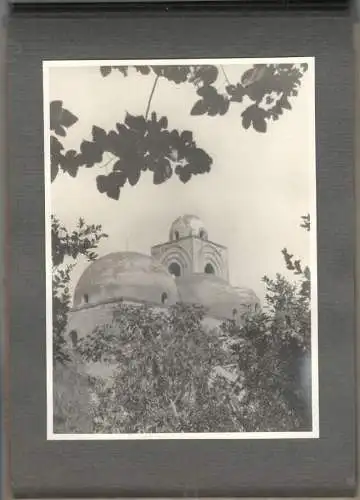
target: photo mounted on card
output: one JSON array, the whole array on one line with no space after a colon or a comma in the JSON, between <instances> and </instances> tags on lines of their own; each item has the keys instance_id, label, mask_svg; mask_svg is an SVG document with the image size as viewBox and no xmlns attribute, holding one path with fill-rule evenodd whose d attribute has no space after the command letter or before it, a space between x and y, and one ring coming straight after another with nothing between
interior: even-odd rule
<instances>
[{"instance_id":1,"label":"photo mounted on card","mask_svg":"<svg viewBox=\"0 0 360 500\"><path fill-rule=\"evenodd\" d=\"M319 438L318 365L315 114L315 58L255 59L48 61L43 63L46 219L47 340L47 438L51 440L170 439L278 439Z\"/></svg>"}]
</instances>

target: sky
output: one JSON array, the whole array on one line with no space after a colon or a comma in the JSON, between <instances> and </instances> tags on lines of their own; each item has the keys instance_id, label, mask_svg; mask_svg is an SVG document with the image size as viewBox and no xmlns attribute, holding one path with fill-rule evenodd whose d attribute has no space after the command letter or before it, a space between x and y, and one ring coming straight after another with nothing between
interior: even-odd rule
<instances>
[{"instance_id":1,"label":"sky","mask_svg":"<svg viewBox=\"0 0 360 500\"><path fill-rule=\"evenodd\" d=\"M84 217L87 223L102 225L109 238L101 242L98 255L127 250L149 254L151 246L168 240L169 229L174 219L185 213L199 215L207 229L210 240L228 246L230 282L234 285L252 288L260 298L264 299L264 286L260 279L265 275L274 276L278 271L287 275L281 251L284 246L308 265L310 260L310 235L300 227L301 216L311 211L314 200L315 164L313 140L313 79L310 71L304 75L298 96L291 99L293 109L268 126L268 132L262 135L252 129L246 130L241 125L242 104L232 105L226 116L190 116L190 110L198 98L195 87L190 84L177 85L160 78L151 103L151 110L168 117L169 128L192 130L197 145L205 150L214 160L210 173L195 176L185 185L175 176L162 185L153 185L151 173L145 173L135 187L125 185L117 202L97 191L95 179L98 173L110 172L110 167L81 169L75 179L61 172L51 186L51 211L71 230L79 217ZM155 76L143 76L133 72L127 77L116 71L103 79L98 66L79 66L68 67L50 67L48 95L50 100L63 100L63 106L80 118L62 141L66 149L78 149L83 139L91 140L92 125L98 125L108 131L114 128L116 122L123 121L126 112L144 115ZM246 63L226 65L224 69L230 81L237 81L250 65ZM82 259L73 270L72 290L88 263ZM219 88L226 83L220 80Z\"/></svg>"}]
</instances>

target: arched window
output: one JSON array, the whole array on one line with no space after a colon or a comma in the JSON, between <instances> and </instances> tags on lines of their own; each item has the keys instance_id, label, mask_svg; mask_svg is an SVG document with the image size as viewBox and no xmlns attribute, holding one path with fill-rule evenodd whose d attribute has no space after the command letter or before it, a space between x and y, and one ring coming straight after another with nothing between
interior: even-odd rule
<instances>
[{"instance_id":1,"label":"arched window","mask_svg":"<svg viewBox=\"0 0 360 500\"><path fill-rule=\"evenodd\" d=\"M170 274L176 277L179 277L181 274L181 270L180 265L176 262L174 262L170 264L168 269Z\"/></svg>"},{"instance_id":2,"label":"arched window","mask_svg":"<svg viewBox=\"0 0 360 500\"><path fill-rule=\"evenodd\" d=\"M200 231L199 235L201 239L207 240L207 234L205 230L200 230Z\"/></svg>"},{"instance_id":3,"label":"arched window","mask_svg":"<svg viewBox=\"0 0 360 500\"><path fill-rule=\"evenodd\" d=\"M166 304L167 302L168 297L166 292L163 292L161 296L161 300L162 304Z\"/></svg>"},{"instance_id":4,"label":"arched window","mask_svg":"<svg viewBox=\"0 0 360 500\"><path fill-rule=\"evenodd\" d=\"M176 231L174 233L175 240L179 240L179 236L180 238L179 234L179 233L180 232Z\"/></svg>"},{"instance_id":5,"label":"arched window","mask_svg":"<svg viewBox=\"0 0 360 500\"><path fill-rule=\"evenodd\" d=\"M207 263L204 270L206 274L215 274L215 272L214 268L211 263Z\"/></svg>"},{"instance_id":6,"label":"arched window","mask_svg":"<svg viewBox=\"0 0 360 500\"><path fill-rule=\"evenodd\" d=\"M69 336L73 347L76 347L78 340L78 335L76 330L72 330L71 332L70 330Z\"/></svg>"},{"instance_id":7,"label":"arched window","mask_svg":"<svg viewBox=\"0 0 360 500\"><path fill-rule=\"evenodd\" d=\"M88 294L84 294L83 297L84 302L86 305L89 301L89 296Z\"/></svg>"}]
</instances>

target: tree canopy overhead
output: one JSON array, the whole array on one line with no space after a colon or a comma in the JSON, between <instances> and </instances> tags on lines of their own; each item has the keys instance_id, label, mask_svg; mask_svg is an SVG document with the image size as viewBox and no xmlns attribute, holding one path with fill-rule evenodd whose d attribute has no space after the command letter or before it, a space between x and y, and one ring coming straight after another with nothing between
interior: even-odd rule
<instances>
[{"instance_id":1,"label":"tree canopy overhead","mask_svg":"<svg viewBox=\"0 0 360 500\"><path fill-rule=\"evenodd\" d=\"M113 72L118 71L126 78L133 72L149 77L153 74L154 80L144 115L134 115L127 113L124 120L115 123L113 128L107 131L95 124L91 126L93 140L83 140L78 151L72 149L66 151L60 139L66 136L67 130L78 121L78 117L64 107L61 100L51 101L50 106L50 120L51 178L53 182L60 172L76 177L80 168L91 168L97 165L111 167L111 173L96 175L96 183L98 191L115 200L119 199L121 190L126 184L133 186L138 183L143 172L150 171L153 175L153 182L160 185L175 175L185 184L195 175L209 173L213 165L213 160L209 154L198 146L190 130L168 129L168 117L159 115L154 111L150 113L151 103L159 79L163 78L177 85L187 83L195 86L198 99L189 109L189 116L205 115L209 117L225 115L232 106L243 105L239 108L240 126L265 134L270 123L276 121L284 112L292 109L290 99L297 96L304 73L307 71L307 64L256 64L244 72L239 82L230 82L223 66L202 65L160 66L103 66L98 69L103 77L110 77Z\"/></svg>"}]
</instances>

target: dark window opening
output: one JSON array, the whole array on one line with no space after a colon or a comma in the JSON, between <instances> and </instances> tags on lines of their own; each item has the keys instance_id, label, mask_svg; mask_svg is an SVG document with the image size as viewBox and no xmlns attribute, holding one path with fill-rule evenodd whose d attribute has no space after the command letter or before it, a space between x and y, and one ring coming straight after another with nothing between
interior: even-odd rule
<instances>
[{"instance_id":1,"label":"dark window opening","mask_svg":"<svg viewBox=\"0 0 360 500\"><path fill-rule=\"evenodd\" d=\"M76 347L78 340L78 335L76 330L72 330L69 334L73 347Z\"/></svg>"},{"instance_id":2,"label":"dark window opening","mask_svg":"<svg viewBox=\"0 0 360 500\"><path fill-rule=\"evenodd\" d=\"M238 312L238 311L235 307L232 312L233 316L236 316Z\"/></svg>"},{"instance_id":3,"label":"dark window opening","mask_svg":"<svg viewBox=\"0 0 360 500\"><path fill-rule=\"evenodd\" d=\"M201 239L207 239L207 235L206 231L202 230L201 229L199 235Z\"/></svg>"},{"instance_id":4,"label":"dark window opening","mask_svg":"<svg viewBox=\"0 0 360 500\"><path fill-rule=\"evenodd\" d=\"M179 232L177 231L174 232L175 240L179 240Z\"/></svg>"},{"instance_id":5,"label":"dark window opening","mask_svg":"<svg viewBox=\"0 0 360 500\"><path fill-rule=\"evenodd\" d=\"M205 273L208 274L215 274L215 271L213 266L211 265L213 264L208 263L207 265L206 263L205 269Z\"/></svg>"},{"instance_id":6,"label":"dark window opening","mask_svg":"<svg viewBox=\"0 0 360 500\"><path fill-rule=\"evenodd\" d=\"M178 263L174 262L172 263L171 263L168 269L171 275L176 276L174 277L179 277L181 274L181 269Z\"/></svg>"},{"instance_id":7,"label":"dark window opening","mask_svg":"<svg viewBox=\"0 0 360 500\"><path fill-rule=\"evenodd\" d=\"M168 299L167 293L163 292L161 296L161 300L162 304L166 304L167 303L167 299Z\"/></svg>"},{"instance_id":8,"label":"dark window opening","mask_svg":"<svg viewBox=\"0 0 360 500\"><path fill-rule=\"evenodd\" d=\"M89 301L89 296L88 294L84 294L83 299L84 299L84 303L86 303L86 305Z\"/></svg>"}]
</instances>

